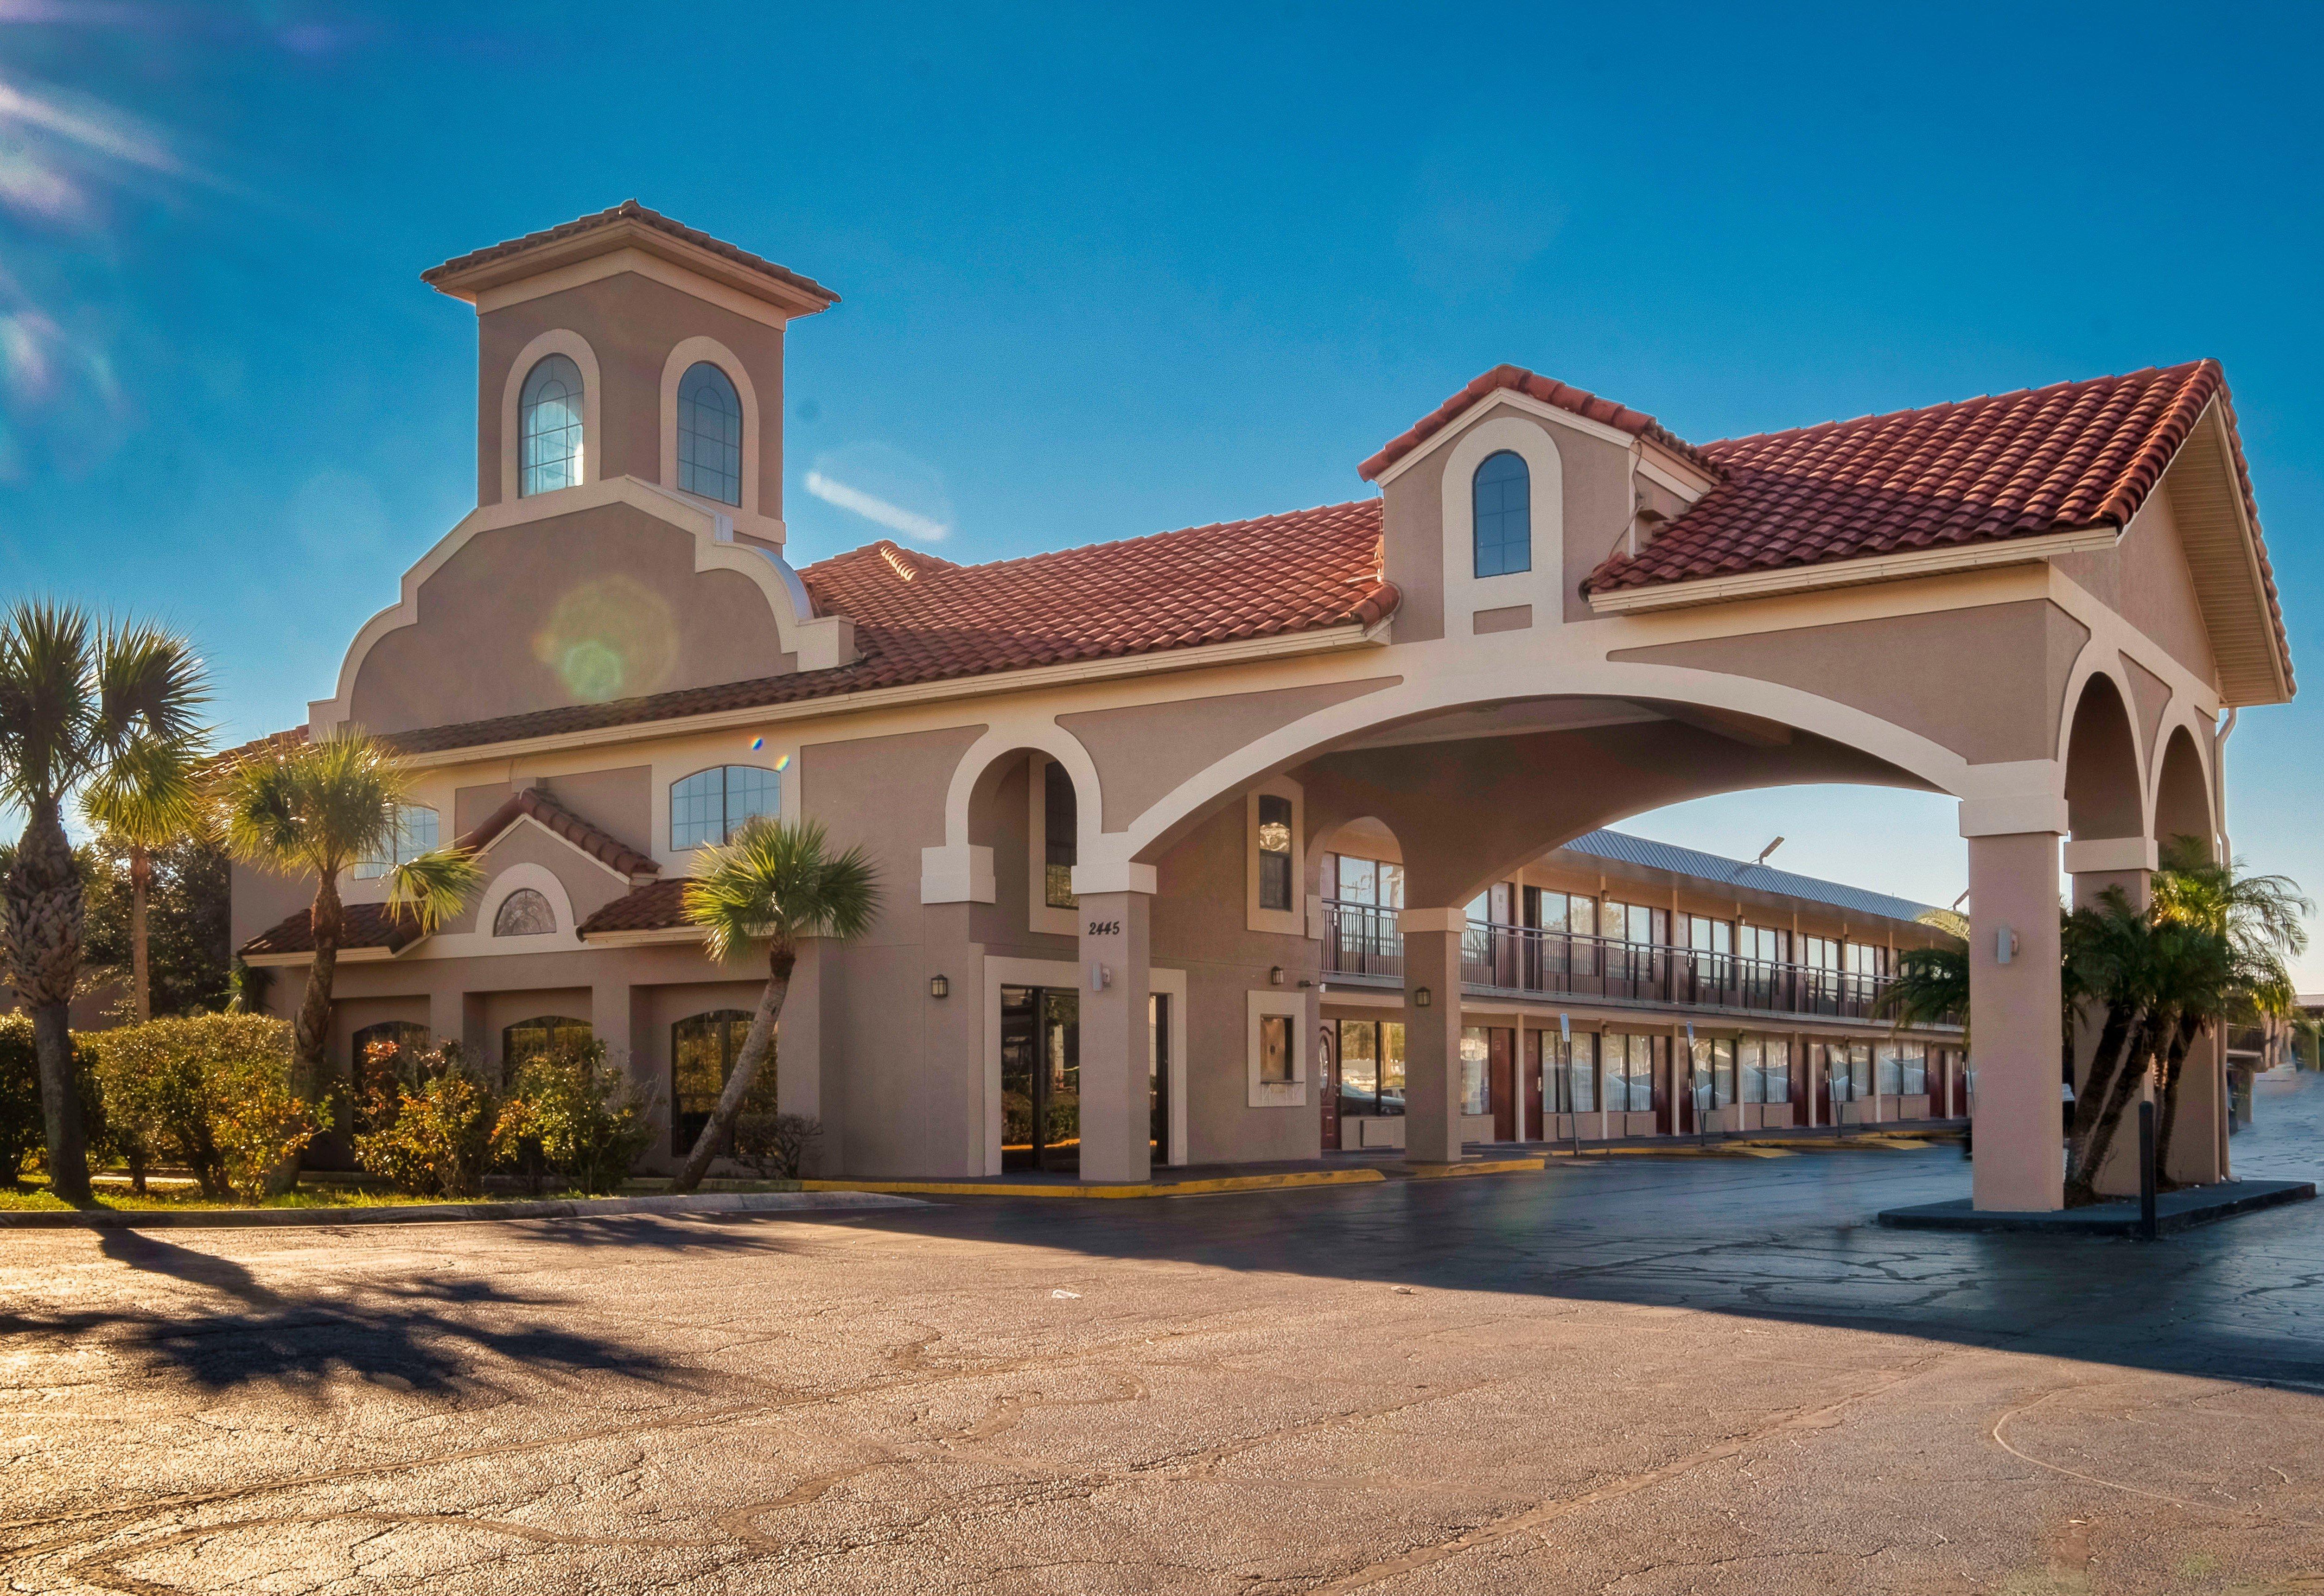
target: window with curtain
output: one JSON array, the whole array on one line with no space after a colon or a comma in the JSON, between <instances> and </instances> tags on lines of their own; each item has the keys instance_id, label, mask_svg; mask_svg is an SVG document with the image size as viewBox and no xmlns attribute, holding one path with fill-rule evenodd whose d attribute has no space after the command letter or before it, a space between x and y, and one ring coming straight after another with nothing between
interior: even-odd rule
<instances>
[{"instance_id":1,"label":"window with curtain","mask_svg":"<svg viewBox=\"0 0 2324 1596\"><path fill-rule=\"evenodd\" d=\"M1584 1113L1596 1112L1600 1103L1597 1085L1600 1038L1597 1033L1575 1032L1563 1054L1567 1112Z\"/></svg>"},{"instance_id":2,"label":"window with curtain","mask_svg":"<svg viewBox=\"0 0 2324 1596\"><path fill-rule=\"evenodd\" d=\"M1078 821L1077 798L1070 773L1057 761L1044 761L1044 901L1048 908L1069 909L1078 907L1072 884L1072 872L1077 863Z\"/></svg>"},{"instance_id":3,"label":"window with curtain","mask_svg":"<svg viewBox=\"0 0 2324 1596\"><path fill-rule=\"evenodd\" d=\"M355 863L352 874L357 879L378 879L396 865L406 863L438 846L439 823L437 810L419 806L400 806L393 831L377 851Z\"/></svg>"},{"instance_id":4,"label":"window with curtain","mask_svg":"<svg viewBox=\"0 0 2324 1596\"><path fill-rule=\"evenodd\" d=\"M520 447L520 496L527 496L576 485L583 482L584 437L584 394L581 373L574 361L563 354L552 354L540 359L529 373L521 391L519 421Z\"/></svg>"},{"instance_id":5,"label":"window with curtain","mask_svg":"<svg viewBox=\"0 0 2324 1596\"><path fill-rule=\"evenodd\" d=\"M1929 1091L1928 1051L1925 1043L1908 1042L1901 1045L1899 1055L1899 1094L1906 1096L1922 1095Z\"/></svg>"},{"instance_id":6,"label":"window with curtain","mask_svg":"<svg viewBox=\"0 0 2324 1596\"><path fill-rule=\"evenodd\" d=\"M698 1013L676 1022L672 1029L672 1153L678 1157L689 1152L707 1124L747 1038L753 1015L739 1009ZM775 1061L771 1052L752 1084L752 1097L773 1102Z\"/></svg>"},{"instance_id":7,"label":"window with curtain","mask_svg":"<svg viewBox=\"0 0 2324 1596\"><path fill-rule=\"evenodd\" d=\"M1461 1085L1463 1114L1480 1115L1489 1112L1489 1044L1485 1028L1463 1028L1460 1043Z\"/></svg>"},{"instance_id":8,"label":"window with curtain","mask_svg":"<svg viewBox=\"0 0 2324 1596\"><path fill-rule=\"evenodd\" d=\"M1530 494L1528 468L1520 455L1505 449L1488 457L1478 468L1472 480L1474 533L1474 575L1480 578L1530 570Z\"/></svg>"},{"instance_id":9,"label":"window with curtain","mask_svg":"<svg viewBox=\"0 0 2324 1596\"><path fill-rule=\"evenodd\" d=\"M742 409L736 389L728 375L714 363L700 362L690 366L681 378L678 396L677 427L678 488L733 505L740 505L742 473Z\"/></svg>"},{"instance_id":10,"label":"window with curtain","mask_svg":"<svg viewBox=\"0 0 2324 1596\"><path fill-rule=\"evenodd\" d=\"M744 822L759 816L779 816L780 778L777 771L749 766L725 766L697 772L672 784L670 790L670 835L673 852L725 844Z\"/></svg>"},{"instance_id":11,"label":"window with curtain","mask_svg":"<svg viewBox=\"0 0 2324 1596\"><path fill-rule=\"evenodd\" d=\"M1262 1084L1287 1084L1293 1083L1293 1024L1291 1017L1281 1015L1260 1016L1259 1055L1259 1079Z\"/></svg>"},{"instance_id":12,"label":"window with curtain","mask_svg":"<svg viewBox=\"0 0 2324 1596\"><path fill-rule=\"evenodd\" d=\"M1647 1112L1653 1107L1653 1082L1655 1038L1648 1035L1609 1032L1602 1038L1604 1105L1609 1112Z\"/></svg>"},{"instance_id":13,"label":"window with curtain","mask_svg":"<svg viewBox=\"0 0 2324 1596\"><path fill-rule=\"evenodd\" d=\"M1259 906L1263 910L1287 911L1293 908L1293 811L1290 798L1274 795L1261 795L1258 801L1258 846L1259 871Z\"/></svg>"},{"instance_id":14,"label":"window with curtain","mask_svg":"<svg viewBox=\"0 0 2324 1596\"><path fill-rule=\"evenodd\" d=\"M1902 1065L1901 1046L1892 1042L1884 1042L1875 1045L1875 1090L1881 1095L1895 1096L1902 1093Z\"/></svg>"}]
</instances>

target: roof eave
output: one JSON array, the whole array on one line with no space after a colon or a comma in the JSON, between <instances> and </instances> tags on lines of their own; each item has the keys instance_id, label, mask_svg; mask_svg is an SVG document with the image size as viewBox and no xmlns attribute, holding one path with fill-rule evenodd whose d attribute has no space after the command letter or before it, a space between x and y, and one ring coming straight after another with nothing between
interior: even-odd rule
<instances>
[{"instance_id":1,"label":"roof eave","mask_svg":"<svg viewBox=\"0 0 2324 1596\"><path fill-rule=\"evenodd\" d=\"M1587 596L1593 613L1604 615L1635 613L1831 589L2046 560L2060 555L2112 549L2121 537L2121 528L2109 522L2089 527L1897 553L1590 592Z\"/></svg>"},{"instance_id":2,"label":"roof eave","mask_svg":"<svg viewBox=\"0 0 2324 1596\"><path fill-rule=\"evenodd\" d=\"M815 314L838 302L838 296L807 279L785 272L780 275L736 262L637 218L618 216L572 235L500 254L463 265L460 258L421 272L421 280L441 293L474 304L493 289L631 247L770 304L795 318Z\"/></svg>"}]
</instances>

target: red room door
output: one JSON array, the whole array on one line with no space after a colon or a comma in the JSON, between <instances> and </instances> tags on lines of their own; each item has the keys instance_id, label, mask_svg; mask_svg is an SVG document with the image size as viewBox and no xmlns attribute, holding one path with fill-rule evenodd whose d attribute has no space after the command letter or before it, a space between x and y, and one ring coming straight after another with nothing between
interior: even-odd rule
<instances>
[{"instance_id":1,"label":"red room door","mask_svg":"<svg viewBox=\"0 0 2324 1596\"><path fill-rule=\"evenodd\" d=\"M1516 1030L1512 1029L1495 1028L1489 1030L1489 1090L1497 1141L1513 1141L1517 1139L1515 1053Z\"/></svg>"},{"instance_id":2,"label":"red room door","mask_svg":"<svg viewBox=\"0 0 2324 1596\"><path fill-rule=\"evenodd\" d=\"M1327 1019L1318 1025L1317 1075L1322 1120L1321 1147L1325 1150L1337 1150L1342 1147L1333 1041L1336 1025Z\"/></svg>"}]
</instances>

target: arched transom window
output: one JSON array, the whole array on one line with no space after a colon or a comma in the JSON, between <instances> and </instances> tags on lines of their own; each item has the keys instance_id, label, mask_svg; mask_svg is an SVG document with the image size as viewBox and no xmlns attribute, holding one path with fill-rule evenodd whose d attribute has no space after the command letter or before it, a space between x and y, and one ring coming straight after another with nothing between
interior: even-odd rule
<instances>
[{"instance_id":1,"label":"arched transom window","mask_svg":"<svg viewBox=\"0 0 2324 1596\"><path fill-rule=\"evenodd\" d=\"M526 377L520 399L520 494L527 496L576 485L583 481L584 420L584 389L580 371L570 356L553 353L538 362Z\"/></svg>"},{"instance_id":2,"label":"arched transom window","mask_svg":"<svg viewBox=\"0 0 2324 1596\"><path fill-rule=\"evenodd\" d=\"M779 815L779 775L773 770L746 766L726 766L697 772L671 785L670 844L673 852L726 843L744 822L756 816Z\"/></svg>"},{"instance_id":3,"label":"arched transom window","mask_svg":"<svg viewBox=\"0 0 2324 1596\"><path fill-rule=\"evenodd\" d=\"M1474 574L1478 578L1530 571L1530 487L1528 468L1521 456L1505 449L1490 456L1479 466L1472 480L1474 533Z\"/></svg>"},{"instance_id":4,"label":"arched transom window","mask_svg":"<svg viewBox=\"0 0 2324 1596\"><path fill-rule=\"evenodd\" d=\"M713 363L699 361L684 373L678 392L678 486L682 490L737 506L741 503L742 413L736 388L724 372Z\"/></svg>"},{"instance_id":5,"label":"arched transom window","mask_svg":"<svg viewBox=\"0 0 2324 1596\"><path fill-rule=\"evenodd\" d=\"M494 916L491 935L498 937L553 934L557 929L557 920L553 907L545 894L533 888L519 888L503 900Z\"/></svg>"}]
</instances>

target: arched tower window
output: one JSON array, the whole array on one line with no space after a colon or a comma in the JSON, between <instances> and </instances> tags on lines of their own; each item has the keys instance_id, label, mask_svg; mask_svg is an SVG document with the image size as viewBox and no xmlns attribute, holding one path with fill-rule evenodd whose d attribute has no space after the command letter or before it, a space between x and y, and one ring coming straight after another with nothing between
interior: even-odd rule
<instances>
[{"instance_id":1,"label":"arched tower window","mask_svg":"<svg viewBox=\"0 0 2324 1596\"><path fill-rule=\"evenodd\" d=\"M580 484L583 478L584 422L584 393L582 375L573 359L561 354L549 354L536 364L527 376L520 398L520 494L527 496Z\"/></svg>"},{"instance_id":2,"label":"arched tower window","mask_svg":"<svg viewBox=\"0 0 2324 1596\"><path fill-rule=\"evenodd\" d=\"M680 381L678 395L678 486L682 490L739 507L741 500L742 412L736 389L728 375L714 363L699 362L688 368Z\"/></svg>"},{"instance_id":3,"label":"arched tower window","mask_svg":"<svg viewBox=\"0 0 2324 1596\"><path fill-rule=\"evenodd\" d=\"M1479 578L1530 571L1530 471L1520 455L1506 449L1492 455L1479 466L1472 480L1473 510L1474 575Z\"/></svg>"}]
</instances>

